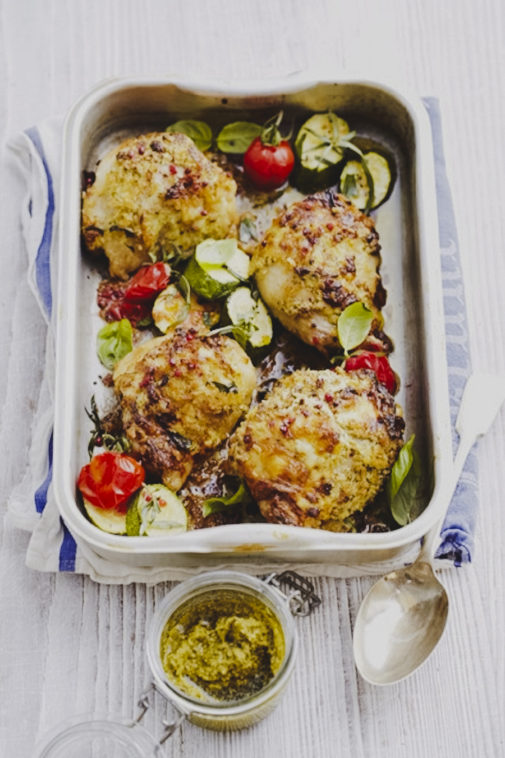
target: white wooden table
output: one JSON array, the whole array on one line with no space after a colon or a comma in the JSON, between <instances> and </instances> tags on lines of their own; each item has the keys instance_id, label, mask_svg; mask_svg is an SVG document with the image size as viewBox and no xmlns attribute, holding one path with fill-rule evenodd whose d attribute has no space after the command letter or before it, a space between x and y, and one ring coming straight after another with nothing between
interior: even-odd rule
<instances>
[{"instance_id":1,"label":"white wooden table","mask_svg":"<svg viewBox=\"0 0 505 758\"><path fill-rule=\"evenodd\" d=\"M0 0L0 132L2 139L52 114L64 112L89 87L108 76L155 73L232 79L273 77L308 68L324 69L336 76L357 71L376 79L391 79L422 94L438 94L442 105L449 175L453 189L466 285L474 366L505 371L505 215L502 208L505 161L505 9L502 0L353 0L345 3L334 0L74 0ZM186 725L167 745L167 756L333 758L431 758L457 755L466 758L505 756L505 646L504 507L505 418L503 414L479 449L481 506L474 565L444 574L451 601L450 623L444 639L427 665L405 683L377 689L362 682L352 664L351 639L354 616L371 580L317 580L324 608L300 623L301 651L293 682L276 713L250 731L223 735ZM7 758L29 757L38 732L73 713L99 710L131 715L147 676L144 658L144 628L168 586L101 587L79 576L37 574L24 567L27 534L3 529L0 556L0 756ZM42 367L42 325L25 335L26 349L23 360L9 361L12 326L21 310L34 307L22 278L24 264L15 205L0 175L2 233L0 396L3 402L1 504L26 467L30 420ZM166 714L160 702L147 725Z\"/></svg>"}]
</instances>

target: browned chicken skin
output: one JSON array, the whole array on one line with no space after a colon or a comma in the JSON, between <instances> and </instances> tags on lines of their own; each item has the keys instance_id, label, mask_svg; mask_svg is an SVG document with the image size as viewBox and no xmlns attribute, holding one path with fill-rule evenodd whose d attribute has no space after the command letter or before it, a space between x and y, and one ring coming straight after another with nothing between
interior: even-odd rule
<instances>
[{"instance_id":1,"label":"browned chicken skin","mask_svg":"<svg viewBox=\"0 0 505 758\"><path fill-rule=\"evenodd\" d=\"M328 191L295 202L275 218L252 257L255 276L260 293L272 312L286 328L308 343L325 352L338 348L337 323L340 313L353 302L360 301L377 315L374 328L383 326L380 311L386 299L379 272L380 260L380 245L373 221L343 196Z\"/></svg>"},{"instance_id":2,"label":"browned chicken skin","mask_svg":"<svg viewBox=\"0 0 505 758\"><path fill-rule=\"evenodd\" d=\"M362 509L376 496L388 475L401 447L404 425L400 409L386 389L378 383L373 372L365 370L348 373L340 368L335 370L299 370L280 379L264 399L250 410L230 440L230 470L244 478L264 517L271 522L321 528L333 531L348 531L351 527L346 520L353 513Z\"/></svg>"},{"instance_id":3,"label":"browned chicken skin","mask_svg":"<svg viewBox=\"0 0 505 758\"><path fill-rule=\"evenodd\" d=\"M119 362L114 372L114 387L120 401L123 426L133 453L140 457L146 469L152 474L161 478L164 484L175 491L179 490L192 469L195 457L210 452L225 439L249 407L256 380L255 370L249 358L235 340L221 335L208 337L180 329L173 334L152 339L140 345Z\"/></svg>"},{"instance_id":4,"label":"browned chicken skin","mask_svg":"<svg viewBox=\"0 0 505 758\"><path fill-rule=\"evenodd\" d=\"M170 250L175 246L181 251L191 251L194 246L208 237L220 239L235 235L237 218L235 201L236 183L230 176L201 153L187 136L178 133L172 134L162 132L146 134L127 140L104 156L97 167L95 182L83 193L82 230L87 249L94 252L104 252L108 258L111 276L124 279L152 256L156 257L163 250Z\"/></svg>"}]
</instances>

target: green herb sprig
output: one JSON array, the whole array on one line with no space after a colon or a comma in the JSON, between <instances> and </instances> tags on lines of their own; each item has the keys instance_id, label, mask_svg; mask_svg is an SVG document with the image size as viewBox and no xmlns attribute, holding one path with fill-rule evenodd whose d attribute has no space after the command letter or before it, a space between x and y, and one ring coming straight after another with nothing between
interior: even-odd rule
<instances>
[{"instance_id":1,"label":"green herb sprig","mask_svg":"<svg viewBox=\"0 0 505 758\"><path fill-rule=\"evenodd\" d=\"M85 413L93 424L94 427L88 445L88 453L90 460L93 456L95 447L104 448L109 451L124 452L128 452L131 448L129 441L124 435L114 435L104 430L103 425L98 412L95 396L93 394L90 401L91 409L85 408Z\"/></svg>"}]
</instances>

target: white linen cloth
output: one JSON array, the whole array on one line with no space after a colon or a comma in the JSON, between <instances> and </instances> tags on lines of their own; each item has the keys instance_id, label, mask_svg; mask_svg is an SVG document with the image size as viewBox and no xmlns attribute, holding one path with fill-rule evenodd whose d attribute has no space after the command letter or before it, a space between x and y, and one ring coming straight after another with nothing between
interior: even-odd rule
<instances>
[{"instance_id":1,"label":"white linen cloth","mask_svg":"<svg viewBox=\"0 0 505 758\"><path fill-rule=\"evenodd\" d=\"M56 258L60 161L63 119L52 119L17 136L8 146L26 191L21 213L22 234L28 258L28 280L47 326L45 368L33 424L30 456L25 475L9 497L7 523L32 532L26 556L27 567L48 572L69 571L88 575L94 580L108 583L155 582L183 579L204 568L200 566L185 568L169 566L158 568L132 567L117 561L111 562L99 556L86 545L77 545L61 519L52 494L52 442L54 351L53 346L52 293L56 291ZM470 369L463 290L450 193L445 175L438 102L430 97L425 103L432 122L437 179L437 193L439 205L441 247L452 415L454 421L462 390ZM471 560L477 503L477 474L476 455L471 453L442 532L443 541L437 556L453 561L457 565ZM384 562L357 567L322 565L285 566L310 575L351 576L383 573L399 563ZM264 574L279 568L279 564L251 563L234 566L227 559L221 568L238 568L249 573ZM402 562L415 557L412 549L412 555L405 556Z\"/></svg>"}]
</instances>

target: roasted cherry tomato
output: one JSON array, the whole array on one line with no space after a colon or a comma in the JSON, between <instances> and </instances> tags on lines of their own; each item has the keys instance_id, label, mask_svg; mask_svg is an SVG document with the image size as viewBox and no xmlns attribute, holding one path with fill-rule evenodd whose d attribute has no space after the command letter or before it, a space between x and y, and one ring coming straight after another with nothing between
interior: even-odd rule
<instances>
[{"instance_id":1,"label":"roasted cherry tomato","mask_svg":"<svg viewBox=\"0 0 505 758\"><path fill-rule=\"evenodd\" d=\"M247 176L257 188L267 190L278 188L287 180L294 167L294 155L290 144L284 140L277 145L263 144L261 137L257 137L253 141L244 155L244 169Z\"/></svg>"},{"instance_id":2,"label":"roasted cherry tomato","mask_svg":"<svg viewBox=\"0 0 505 758\"><path fill-rule=\"evenodd\" d=\"M279 128L283 115L282 111L264 124L260 135L253 140L244 155L243 162L245 173L257 188L265 190L275 189L281 186L288 178L294 168L295 160L293 151L288 141L282 138Z\"/></svg>"},{"instance_id":3,"label":"roasted cherry tomato","mask_svg":"<svg viewBox=\"0 0 505 758\"><path fill-rule=\"evenodd\" d=\"M386 356L379 356L372 352L364 352L357 355L349 357L344 364L345 371L351 371L361 369L368 369L374 371L378 381L386 387L391 394L395 394L397 387L397 381L396 376L392 369Z\"/></svg>"},{"instance_id":4,"label":"roasted cherry tomato","mask_svg":"<svg viewBox=\"0 0 505 758\"><path fill-rule=\"evenodd\" d=\"M166 288L170 280L171 271L170 267L167 263L159 262L157 263L143 267L133 276L125 291L125 298L130 301L153 301L158 294Z\"/></svg>"},{"instance_id":5,"label":"roasted cherry tomato","mask_svg":"<svg viewBox=\"0 0 505 758\"><path fill-rule=\"evenodd\" d=\"M123 282L111 281L104 281L99 286L97 296L97 303L100 310L100 315L108 322L120 320L126 318L130 321L133 326L138 326L139 323L151 319L152 302L148 301L134 301L126 300L125 295L125 291L128 285Z\"/></svg>"},{"instance_id":6,"label":"roasted cherry tomato","mask_svg":"<svg viewBox=\"0 0 505 758\"><path fill-rule=\"evenodd\" d=\"M138 326L138 324L151 318L152 312L152 304L148 302L144 302L140 301L136 302L132 302L128 300L122 300L124 301L117 306L116 310L111 312L115 318L112 320L119 320L123 318L127 318L133 326Z\"/></svg>"},{"instance_id":7,"label":"roasted cherry tomato","mask_svg":"<svg viewBox=\"0 0 505 758\"><path fill-rule=\"evenodd\" d=\"M141 464L131 457L123 453L107 451L93 457L90 462L81 469L78 479L77 485L83 497L93 505L105 509L126 512L128 500L132 494L138 490L144 481L145 473Z\"/></svg>"}]
</instances>

